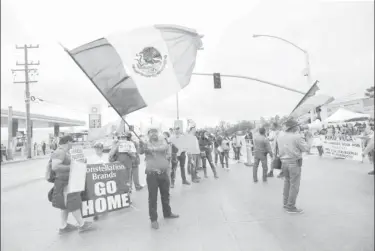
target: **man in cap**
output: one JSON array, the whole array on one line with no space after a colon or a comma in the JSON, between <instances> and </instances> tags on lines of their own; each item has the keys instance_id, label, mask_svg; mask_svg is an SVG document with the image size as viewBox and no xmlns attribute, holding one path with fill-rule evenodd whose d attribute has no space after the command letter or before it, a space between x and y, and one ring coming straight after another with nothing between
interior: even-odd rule
<instances>
[{"instance_id":1,"label":"man in cap","mask_svg":"<svg viewBox=\"0 0 375 251\"><path fill-rule=\"evenodd\" d=\"M282 164L282 171L284 175L284 184L283 201L284 207L288 213L302 213L304 210L296 208L296 201L299 190L301 177L302 157L302 152L309 152L311 147L309 146L299 133L300 131L299 125L297 121L291 118L285 122L285 132L277 138L277 142L279 150L279 156L281 160Z\"/></svg>"},{"instance_id":2,"label":"man in cap","mask_svg":"<svg viewBox=\"0 0 375 251\"><path fill-rule=\"evenodd\" d=\"M184 149L180 149L179 146L179 142L182 135L183 135L181 129L177 126L174 131L174 135L170 137L170 141L172 145L172 149L173 153L172 160L171 181L171 186L173 189L175 182L176 171L177 167L179 161L180 165L180 171L182 180L182 184L186 185L190 185L190 182L187 181L185 169L186 157L186 150ZM177 151L177 153L174 152Z\"/></svg>"},{"instance_id":3,"label":"man in cap","mask_svg":"<svg viewBox=\"0 0 375 251\"><path fill-rule=\"evenodd\" d=\"M140 141L140 154L146 154L146 167L147 183L149 195L148 201L149 203L149 215L152 228L159 229L157 209L157 200L158 188L160 191L164 218L169 219L178 218L179 216L172 213L170 205L170 196L169 191L170 181L168 175L169 163L168 158L170 154L169 150L170 148L166 142L162 137L159 137L159 130L153 127L148 130L148 136L149 138L147 142Z\"/></svg>"}]
</instances>

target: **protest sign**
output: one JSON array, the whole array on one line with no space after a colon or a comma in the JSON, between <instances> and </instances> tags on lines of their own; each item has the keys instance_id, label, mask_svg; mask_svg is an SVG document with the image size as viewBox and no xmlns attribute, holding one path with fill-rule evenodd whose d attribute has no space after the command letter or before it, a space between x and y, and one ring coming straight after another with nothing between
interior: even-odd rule
<instances>
[{"instance_id":1,"label":"protest sign","mask_svg":"<svg viewBox=\"0 0 375 251\"><path fill-rule=\"evenodd\" d=\"M323 139L323 142L324 154L329 156L351 160L362 161L362 147L361 140L359 139L353 139L345 141L343 140L338 140L337 138L325 136Z\"/></svg>"},{"instance_id":2,"label":"protest sign","mask_svg":"<svg viewBox=\"0 0 375 251\"><path fill-rule=\"evenodd\" d=\"M104 164L97 164L87 165L86 182L86 188L82 203L82 207L81 209L83 218L90 217L104 213L118 210L129 207L131 203L129 192L129 187L130 169L125 167L125 165L120 163L108 163Z\"/></svg>"},{"instance_id":3,"label":"protest sign","mask_svg":"<svg viewBox=\"0 0 375 251\"><path fill-rule=\"evenodd\" d=\"M67 192L70 193L81 192L85 190L86 176L86 164L84 163L85 159L85 158L83 150L83 146L74 146L71 150L70 148L71 161L69 178L69 182L67 188Z\"/></svg>"},{"instance_id":4,"label":"protest sign","mask_svg":"<svg viewBox=\"0 0 375 251\"><path fill-rule=\"evenodd\" d=\"M136 153L136 149L134 143L130 141L121 140L119 143L119 147L118 150L120 153L124 153L128 152L132 153Z\"/></svg>"}]
</instances>

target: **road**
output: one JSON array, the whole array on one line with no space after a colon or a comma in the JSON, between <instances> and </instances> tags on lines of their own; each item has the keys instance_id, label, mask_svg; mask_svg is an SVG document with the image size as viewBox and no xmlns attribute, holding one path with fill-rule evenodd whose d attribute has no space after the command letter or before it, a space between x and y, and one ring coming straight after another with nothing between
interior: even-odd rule
<instances>
[{"instance_id":1,"label":"road","mask_svg":"<svg viewBox=\"0 0 375 251\"><path fill-rule=\"evenodd\" d=\"M215 180L209 169L209 178L200 183L189 186L182 186L178 178L176 188L171 191L171 203L173 211L181 215L180 219L172 220L159 219L161 228L156 231L150 228L148 217L147 190L136 192L133 198L134 208L111 213L109 217L98 222L96 231L81 234L75 233L65 236L60 236L56 233L59 226L59 211L53 208L47 200L47 193L51 185L42 179L47 160L36 160L2 167L1 251L29 251L102 250L141 251L145 250L160 251L178 250L225 251L349 251L374 251L374 176L366 175L372 165L308 155L304 162L300 193L296 204L306 211L301 215L289 215L282 209L282 191L283 181L276 178L270 178L267 184L252 182L252 168L239 164L233 164L230 172L219 169L220 180ZM159 202L159 213L162 213ZM74 219L68 218L73 223Z\"/></svg>"}]
</instances>

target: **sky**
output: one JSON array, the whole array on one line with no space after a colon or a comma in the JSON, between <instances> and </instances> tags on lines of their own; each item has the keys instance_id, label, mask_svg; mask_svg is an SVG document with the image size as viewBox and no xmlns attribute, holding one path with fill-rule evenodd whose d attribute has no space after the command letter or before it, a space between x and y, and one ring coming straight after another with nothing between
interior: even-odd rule
<instances>
[{"instance_id":1,"label":"sky","mask_svg":"<svg viewBox=\"0 0 375 251\"><path fill-rule=\"evenodd\" d=\"M302 73L305 67L305 58L303 53L295 48L278 40L265 38L253 38L253 34L266 34L282 37L305 49L309 52L312 80L319 80L320 92L337 98L352 94L362 95L365 89L374 84L374 14L373 1L316 1L302 0L294 1L236 0L215 2L192 0L186 1L162 0L157 1L149 0L128 1L114 0L101 1L97 0L2 0L1 6L1 105L3 109L12 104L14 110L25 111L23 84L14 84L11 69L16 68L15 61L23 62L23 51L14 49L16 44L39 44L40 48L30 50L30 60L40 61L38 83L31 84L31 94L47 101L31 105L31 112L88 121L88 112L91 105L101 104L103 124L119 119L118 115L109 107L103 97L62 49L59 42L70 49L115 32L155 24L176 24L196 29L203 37L204 50L198 52L195 72L204 73L219 72L223 74L242 75L261 79L307 92L311 84ZM289 115L303 95L252 81L230 78L222 78L222 89L213 89L213 77L193 76L189 85L179 93L179 112L182 119L193 119L199 127L217 125L220 120L235 122L239 120L257 120L262 117ZM154 105L131 114L127 118L128 122L136 125L149 123L150 119L170 126L176 118L176 97L173 96ZM24 80L21 73L14 78L18 81Z\"/></svg>"}]
</instances>

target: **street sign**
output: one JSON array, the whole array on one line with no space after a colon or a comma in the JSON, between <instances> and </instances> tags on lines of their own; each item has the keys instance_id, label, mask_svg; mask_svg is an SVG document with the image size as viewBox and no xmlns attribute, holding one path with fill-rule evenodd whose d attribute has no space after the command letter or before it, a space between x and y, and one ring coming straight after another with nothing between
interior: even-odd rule
<instances>
[{"instance_id":1,"label":"street sign","mask_svg":"<svg viewBox=\"0 0 375 251\"><path fill-rule=\"evenodd\" d=\"M181 120L175 120L174 123L174 128L175 128L179 127L181 132L183 132L183 121Z\"/></svg>"},{"instance_id":2,"label":"street sign","mask_svg":"<svg viewBox=\"0 0 375 251\"><path fill-rule=\"evenodd\" d=\"M91 105L90 107L89 114L101 114L101 106L99 105Z\"/></svg>"},{"instance_id":3,"label":"street sign","mask_svg":"<svg viewBox=\"0 0 375 251\"><path fill-rule=\"evenodd\" d=\"M89 117L89 128L101 128L101 115L99 114L90 114Z\"/></svg>"}]
</instances>

